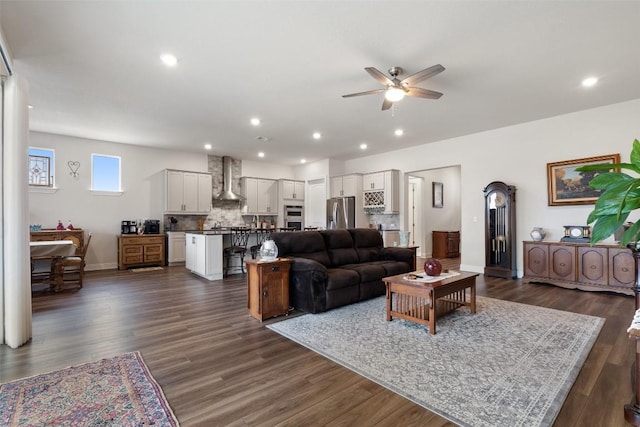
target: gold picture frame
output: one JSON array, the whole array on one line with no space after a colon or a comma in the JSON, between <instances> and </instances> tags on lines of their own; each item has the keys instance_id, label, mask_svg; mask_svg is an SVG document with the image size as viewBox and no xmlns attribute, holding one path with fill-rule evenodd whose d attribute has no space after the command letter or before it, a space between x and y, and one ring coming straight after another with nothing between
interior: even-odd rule
<instances>
[{"instance_id":1,"label":"gold picture frame","mask_svg":"<svg viewBox=\"0 0 640 427\"><path fill-rule=\"evenodd\" d=\"M551 163L547 163L548 199L548 206L556 206L594 204L602 191L590 188L588 183L598 174L603 172L576 172L578 167L594 164L612 163L620 163L620 154L605 155Z\"/></svg>"}]
</instances>

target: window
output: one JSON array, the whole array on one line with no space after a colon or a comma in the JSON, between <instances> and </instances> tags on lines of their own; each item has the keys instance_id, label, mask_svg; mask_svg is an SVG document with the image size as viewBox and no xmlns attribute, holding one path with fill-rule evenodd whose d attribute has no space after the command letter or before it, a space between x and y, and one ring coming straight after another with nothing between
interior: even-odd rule
<instances>
[{"instance_id":1,"label":"window","mask_svg":"<svg viewBox=\"0 0 640 427\"><path fill-rule=\"evenodd\" d=\"M92 191L117 192L121 192L121 161L120 157L96 154L92 154L92 183L91 187Z\"/></svg>"},{"instance_id":2,"label":"window","mask_svg":"<svg viewBox=\"0 0 640 427\"><path fill-rule=\"evenodd\" d=\"M29 173L28 184L35 187L54 187L54 168L55 164L54 159L54 150L43 148L29 147L28 154L29 163L28 168Z\"/></svg>"}]
</instances>

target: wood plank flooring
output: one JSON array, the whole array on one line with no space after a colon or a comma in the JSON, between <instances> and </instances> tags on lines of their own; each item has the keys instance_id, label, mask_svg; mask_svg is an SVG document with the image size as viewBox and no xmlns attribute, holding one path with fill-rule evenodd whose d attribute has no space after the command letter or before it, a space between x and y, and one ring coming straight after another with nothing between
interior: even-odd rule
<instances>
[{"instance_id":1,"label":"wood plank flooring","mask_svg":"<svg viewBox=\"0 0 640 427\"><path fill-rule=\"evenodd\" d=\"M150 272L109 271L89 272L82 290L68 290L58 294L36 293L33 298L33 339L18 350L0 345L0 383L132 351L140 351L154 376L161 386L182 426L450 426L454 424L362 377L276 334L247 314L246 276L236 275L221 281L209 282L187 272L184 267L177 266ZM624 427L623 406L631 398L630 369L635 354L626 332L634 313L634 298L604 293L593 293L481 276L476 287L479 295L604 317L606 322L554 425L558 427Z\"/></svg>"}]
</instances>

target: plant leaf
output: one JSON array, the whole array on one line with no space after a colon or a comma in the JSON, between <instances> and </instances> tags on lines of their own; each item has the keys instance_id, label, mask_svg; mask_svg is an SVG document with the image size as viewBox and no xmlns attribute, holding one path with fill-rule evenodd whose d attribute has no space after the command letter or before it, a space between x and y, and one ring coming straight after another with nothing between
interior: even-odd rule
<instances>
[{"instance_id":1,"label":"plant leaf","mask_svg":"<svg viewBox=\"0 0 640 427\"><path fill-rule=\"evenodd\" d=\"M617 215L612 215L600 216L596 221L593 227L591 235L591 245L592 245L605 239L616 232L622 225L625 221L628 215L629 214L618 217Z\"/></svg>"}]
</instances>

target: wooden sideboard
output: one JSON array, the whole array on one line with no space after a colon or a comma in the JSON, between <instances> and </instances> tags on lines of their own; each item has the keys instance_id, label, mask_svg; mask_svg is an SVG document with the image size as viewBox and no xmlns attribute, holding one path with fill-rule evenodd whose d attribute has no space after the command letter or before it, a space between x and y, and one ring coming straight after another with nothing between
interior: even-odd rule
<instances>
[{"instance_id":1,"label":"wooden sideboard","mask_svg":"<svg viewBox=\"0 0 640 427\"><path fill-rule=\"evenodd\" d=\"M459 250L460 240L460 231L432 231L432 256L435 258L456 258L460 256Z\"/></svg>"},{"instance_id":2,"label":"wooden sideboard","mask_svg":"<svg viewBox=\"0 0 640 427\"><path fill-rule=\"evenodd\" d=\"M120 270L135 266L163 266L165 263L165 234L149 235L122 235L118 236L118 268Z\"/></svg>"},{"instance_id":3,"label":"wooden sideboard","mask_svg":"<svg viewBox=\"0 0 640 427\"><path fill-rule=\"evenodd\" d=\"M635 263L631 250L615 245L598 244L593 247L588 243L543 242L523 241L524 270L523 283L546 283L568 288L590 291L608 291L620 293L627 295L634 295L632 288L635 283Z\"/></svg>"},{"instance_id":4,"label":"wooden sideboard","mask_svg":"<svg viewBox=\"0 0 640 427\"><path fill-rule=\"evenodd\" d=\"M30 232L30 241L45 241L68 240L72 240L76 248L76 255L80 255L81 251L84 246L84 232L82 229L66 230L46 229L41 231L34 231Z\"/></svg>"}]
</instances>

